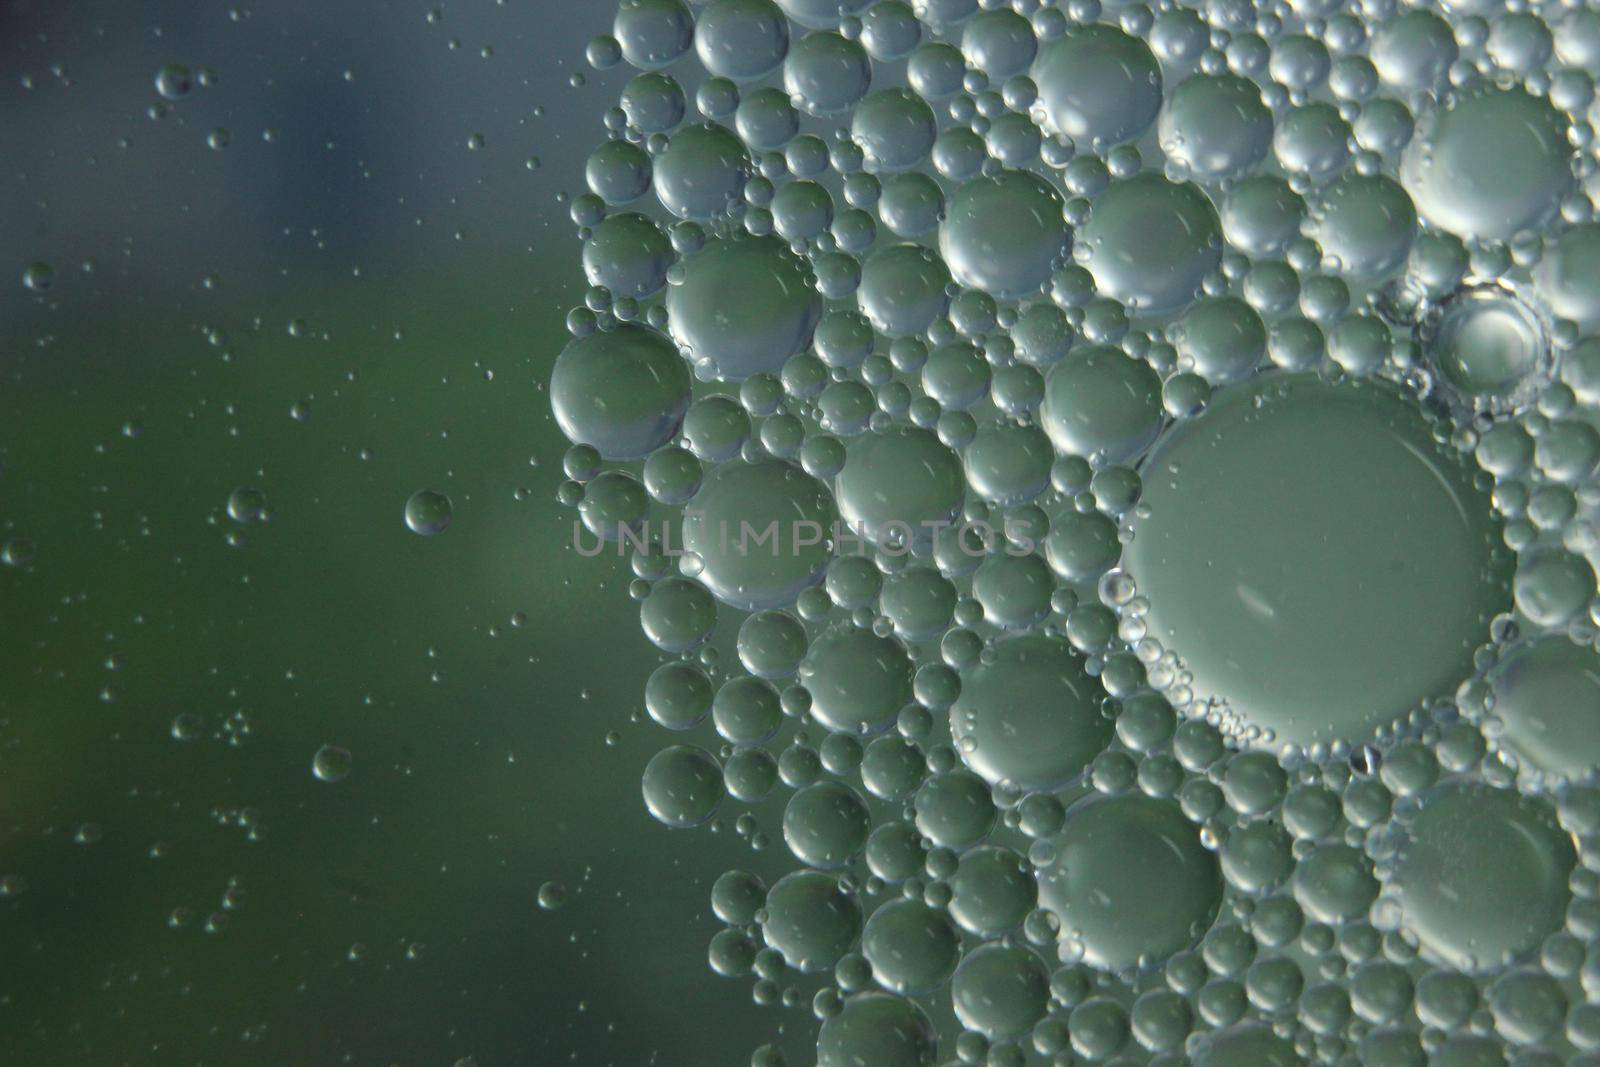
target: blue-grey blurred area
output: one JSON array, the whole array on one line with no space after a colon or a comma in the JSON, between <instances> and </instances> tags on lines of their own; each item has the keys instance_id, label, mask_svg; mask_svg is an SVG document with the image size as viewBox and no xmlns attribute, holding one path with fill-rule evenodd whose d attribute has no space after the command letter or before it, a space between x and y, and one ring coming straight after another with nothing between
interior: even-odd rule
<instances>
[{"instance_id":1,"label":"blue-grey blurred area","mask_svg":"<svg viewBox=\"0 0 1600 1067\"><path fill-rule=\"evenodd\" d=\"M625 72L578 74L585 41L610 25L610 4L555 0L220 0L8 0L0 6L0 537L0 1064L21 1065L738 1065L782 1026L793 1063L805 1058L809 1012L757 1010L747 982L718 979L706 966L710 881L732 865L772 874L780 856L755 852L733 831L668 832L643 811L638 772L664 738L638 714L643 681L658 659L641 636L622 561L576 557L569 513L554 504L564 443L550 417L545 384L583 280L563 193L582 191L582 167ZM408 496L425 487L450 496L455 519L439 537L417 537L401 520ZM312 757L325 744L351 752L349 778L319 782ZM164 64L187 66L196 84L181 99L163 100L154 83ZM544 911L535 898L546 881L566 887L566 905Z\"/></svg>"}]
</instances>

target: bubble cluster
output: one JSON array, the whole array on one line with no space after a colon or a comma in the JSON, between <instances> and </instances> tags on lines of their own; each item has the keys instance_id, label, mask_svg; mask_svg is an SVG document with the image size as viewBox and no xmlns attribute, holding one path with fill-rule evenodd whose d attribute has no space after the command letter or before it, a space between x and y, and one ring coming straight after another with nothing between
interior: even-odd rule
<instances>
[{"instance_id":1,"label":"bubble cluster","mask_svg":"<svg viewBox=\"0 0 1600 1067\"><path fill-rule=\"evenodd\" d=\"M713 971L749 982L756 1002L812 1012L818 1067L1069 1064L1547 1064L1600 1055L1600 837L1600 252L1594 86L1600 19L1580 5L1062 2L1014 0L625 0L589 55L632 66L571 204L587 287L549 374L577 549L626 557L643 634L659 653L637 719L673 733L642 771L644 808L666 827L724 829L791 860L774 882L729 870L711 888Z\"/></svg>"}]
</instances>

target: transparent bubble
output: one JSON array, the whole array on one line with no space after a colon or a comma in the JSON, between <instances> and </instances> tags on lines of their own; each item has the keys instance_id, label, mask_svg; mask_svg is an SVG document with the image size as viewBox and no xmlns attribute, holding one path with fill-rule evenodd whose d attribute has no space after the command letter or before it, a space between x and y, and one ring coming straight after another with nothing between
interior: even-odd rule
<instances>
[{"instance_id":1,"label":"transparent bubble","mask_svg":"<svg viewBox=\"0 0 1600 1067\"><path fill-rule=\"evenodd\" d=\"M663 206L681 219L710 219L724 214L742 193L749 163L743 144L733 132L713 121L681 127L673 133L666 148L654 161L654 189Z\"/></svg>"},{"instance_id":2,"label":"transparent bubble","mask_svg":"<svg viewBox=\"0 0 1600 1067\"><path fill-rule=\"evenodd\" d=\"M770 0L712 0L697 16L695 28L695 45L697 54L705 68L713 74L739 81L756 80L773 71L783 61L789 46L788 22L780 8Z\"/></svg>"},{"instance_id":3,"label":"transparent bubble","mask_svg":"<svg viewBox=\"0 0 1600 1067\"><path fill-rule=\"evenodd\" d=\"M807 786L794 794L785 809L782 823L784 838L792 854L803 863L815 868L832 869L843 867L865 847L870 827L868 810L862 798L850 787L836 781L825 781Z\"/></svg>"},{"instance_id":4,"label":"transparent bubble","mask_svg":"<svg viewBox=\"0 0 1600 1067\"><path fill-rule=\"evenodd\" d=\"M671 340L646 327L623 323L612 330L593 333L570 342L556 360L550 384L551 403L558 425L569 440L592 446L607 459L639 458L668 442L677 431L689 406L691 374Z\"/></svg>"},{"instance_id":5,"label":"transparent bubble","mask_svg":"<svg viewBox=\"0 0 1600 1067\"><path fill-rule=\"evenodd\" d=\"M187 96L194 86L194 78L189 68L180 64L168 63L159 68L154 79L155 88L161 97L170 100L176 100Z\"/></svg>"},{"instance_id":6,"label":"transparent bubble","mask_svg":"<svg viewBox=\"0 0 1600 1067\"><path fill-rule=\"evenodd\" d=\"M336 745L326 744L317 749L312 760L312 771L315 778L321 782L334 783L342 781L350 775L353 765L353 757L348 749Z\"/></svg>"},{"instance_id":7,"label":"transparent bubble","mask_svg":"<svg viewBox=\"0 0 1600 1067\"><path fill-rule=\"evenodd\" d=\"M647 71L667 65L689 50L694 37L694 19L687 5L681 0L621 0L613 25L613 36L617 39L625 59L634 66Z\"/></svg>"},{"instance_id":8,"label":"transparent bubble","mask_svg":"<svg viewBox=\"0 0 1600 1067\"><path fill-rule=\"evenodd\" d=\"M872 70L871 63L862 45L832 32L809 33L796 41L784 63L783 78L784 88L797 105L812 115L833 115L841 113L863 100L871 84Z\"/></svg>"},{"instance_id":9,"label":"transparent bubble","mask_svg":"<svg viewBox=\"0 0 1600 1067\"><path fill-rule=\"evenodd\" d=\"M1260 90L1250 80L1229 74L1213 75L1198 74L1186 80L1173 90L1162 110L1158 128L1161 147L1166 156L1199 180L1215 180L1243 174L1264 160L1271 146L1273 129L1272 114L1262 102Z\"/></svg>"},{"instance_id":10,"label":"transparent bubble","mask_svg":"<svg viewBox=\"0 0 1600 1067\"><path fill-rule=\"evenodd\" d=\"M672 336L692 353L693 360L710 364L719 379L740 381L754 374L779 371L787 359L806 348L822 312L822 298L807 281L804 260L792 253L784 242L771 236L736 239L715 239L686 261L682 280L668 289L666 300Z\"/></svg>"},{"instance_id":11,"label":"transparent bubble","mask_svg":"<svg viewBox=\"0 0 1600 1067\"><path fill-rule=\"evenodd\" d=\"M1379 885L1372 873L1370 860L1358 849L1343 844L1325 844L1317 847L1301 858L1294 871L1292 882L1295 899L1309 916L1321 922L1332 924L1350 921L1366 915L1369 907L1377 896Z\"/></svg>"},{"instance_id":12,"label":"transparent bubble","mask_svg":"<svg viewBox=\"0 0 1600 1067\"><path fill-rule=\"evenodd\" d=\"M935 252L920 245L900 244L878 249L863 262L861 281L857 294L860 308L879 332L891 337L907 337L920 334L944 314L949 302L947 287L951 281L949 269Z\"/></svg>"},{"instance_id":13,"label":"transparent bubble","mask_svg":"<svg viewBox=\"0 0 1600 1067\"><path fill-rule=\"evenodd\" d=\"M1082 944L1084 962L1094 967L1115 972L1156 963L1193 943L1210 923L1221 902L1223 884L1216 857L1200 844L1199 831L1173 802L1135 795L1090 799L1073 806L1063 831L1055 839L1055 860L1039 874L1039 903L1061 918L1063 936Z\"/></svg>"},{"instance_id":14,"label":"transparent bubble","mask_svg":"<svg viewBox=\"0 0 1600 1067\"><path fill-rule=\"evenodd\" d=\"M932 149L937 131L935 117L930 106L920 97L906 89L885 89L866 97L852 112L850 128L852 138L861 147L871 168L884 171L904 170L921 162Z\"/></svg>"},{"instance_id":15,"label":"transparent bubble","mask_svg":"<svg viewBox=\"0 0 1600 1067\"><path fill-rule=\"evenodd\" d=\"M1459 53L1456 37L1449 24L1439 14L1424 8L1411 8L1389 20L1375 35L1371 48L1371 59L1379 75L1386 84L1405 91L1431 91L1439 88Z\"/></svg>"},{"instance_id":16,"label":"transparent bubble","mask_svg":"<svg viewBox=\"0 0 1600 1067\"><path fill-rule=\"evenodd\" d=\"M1394 867L1393 887L1405 924L1430 956L1457 970L1482 973L1532 952L1546 936L1561 927L1568 899L1567 883L1576 859L1571 839L1562 832L1547 801L1481 785L1445 785L1429 796L1406 828L1406 838Z\"/></svg>"},{"instance_id":17,"label":"transparent bubble","mask_svg":"<svg viewBox=\"0 0 1600 1067\"><path fill-rule=\"evenodd\" d=\"M918 170L890 176L884 181L877 208L884 225L895 234L902 237L917 237L936 229L945 212L944 194L936 181Z\"/></svg>"},{"instance_id":18,"label":"transparent bubble","mask_svg":"<svg viewBox=\"0 0 1600 1067\"><path fill-rule=\"evenodd\" d=\"M709 638L716 622L715 601L702 585L688 578L665 578L653 584L640 609L641 625L648 639L659 648L668 652L682 652L697 648Z\"/></svg>"},{"instance_id":19,"label":"transparent bubble","mask_svg":"<svg viewBox=\"0 0 1600 1067\"><path fill-rule=\"evenodd\" d=\"M1600 275L1600 223L1588 223L1567 229L1545 253L1534 271L1538 290L1556 315L1574 322L1588 332L1600 326L1600 286L1595 285L1593 279Z\"/></svg>"},{"instance_id":20,"label":"transparent bubble","mask_svg":"<svg viewBox=\"0 0 1600 1067\"><path fill-rule=\"evenodd\" d=\"M1558 627L1568 622L1585 609L1596 594L1596 576L1590 563L1582 557L1562 550L1551 549L1535 553L1519 562L1513 588L1517 609L1538 626Z\"/></svg>"},{"instance_id":21,"label":"transparent bubble","mask_svg":"<svg viewBox=\"0 0 1600 1067\"><path fill-rule=\"evenodd\" d=\"M862 927L861 907L854 895L846 890L835 877L822 872L803 869L789 873L773 884L766 897L762 934L766 944L780 952L788 965L804 973L813 973L832 966L853 947Z\"/></svg>"},{"instance_id":22,"label":"transparent bubble","mask_svg":"<svg viewBox=\"0 0 1600 1067\"><path fill-rule=\"evenodd\" d=\"M961 695L951 711L951 728L964 762L991 783L1010 782L1024 789L1053 789L1075 778L1111 739L1112 722L1100 713L1101 691L1086 675L1081 661L1064 643L1044 637L1018 637L998 645L994 659L975 668L963 682Z\"/></svg>"},{"instance_id":23,"label":"transparent bubble","mask_svg":"<svg viewBox=\"0 0 1600 1067\"><path fill-rule=\"evenodd\" d=\"M1248 377L1262 360L1266 349L1267 333L1260 316L1248 303L1236 297L1222 296L1202 299L1192 306L1183 318L1178 343L1179 353L1191 362L1194 371L1214 386Z\"/></svg>"},{"instance_id":24,"label":"transparent bubble","mask_svg":"<svg viewBox=\"0 0 1600 1067\"><path fill-rule=\"evenodd\" d=\"M1546 100L1519 89L1472 91L1422 116L1416 134L1404 154L1400 176L1421 217L1434 225L1467 238L1507 238L1547 220L1572 185L1572 149L1567 138L1567 119Z\"/></svg>"},{"instance_id":25,"label":"transparent bubble","mask_svg":"<svg viewBox=\"0 0 1600 1067\"><path fill-rule=\"evenodd\" d=\"M723 778L719 764L708 752L693 746L677 745L660 750L647 764L641 781L645 804L651 815L666 826L677 829L699 826L709 820L718 808L724 796Z\"/></svg>"},{"instance_id":26,"label":"transparent bubble","mask_svg":"<svg viewBox=\"0 0 1600 1067\"><path fill-rule=\"evenodd\" d=\"M415 534L430 537L442 533L451 523L453 516L453 508L448 495L432 490L424 489L415 492L407 500L404 511L404 523Z\"/></svg>"},{"instance_id":27,"label":"transparent bubble","mask_svg":"<svg viewBox=\"0 0 1600 1067\"><path fill-rule=\"evenodd\" d=\"M1310 236L1319 243L1325 256L1337 261L1339 273L1348 277L1369 278L1390 273L1405 261L1416 233L1416 211L1401 184L1386 176L1345 174L1323 190L1312 213Z\"/></svg>"},{"instance_id":28,"label":"transparent bubble","mask_svg":"<svg viewBox=\"0 0 1600 1067\"><path fill-rule=\"evenodd\" d=\"M1161 69L1147 44L1108 25L1079 26L1041 48L1032 71L1048 131L1087 145L1114 144L1134 140L1154 121L1162 103Z\"/></svg>"},{"instance_id":29,"label":"transparent bubble","mask_svg":"<svg viewBox=\"0 0 1600 1067\"><path fill-rule=\"evenodd\" d=\"M1147 172L1113 184L1094 202L1089 220L1080 233L1076 254L1092 274L1097 290L1144 314L1156 315L1180 309L1192 299L1204 277L1221 262L1222 228L1216 211L1200 188L1190 183L1173 183L1159 175Z\"/></svg>"},{"instance_id":30,"label":"transparent bubble","mask_svg":"<svg viewBox=\"0 0 1600 1067\"><path fill-rule=\"evenodd\" d=\"M850 734L865 735L880 733L892 726L901 709L911 701L912 663L904 648L892 637L880 637L871 631L842 626L826 630L814 640L799 668L799 677L812 696L811 715L827 729Z\"/></svg>"},{"instance_id":31,"label":"transparent bubble","mask_svg":"<svg viewBox=\"0 0 1600 1067\"><path fill-rule=\"evenodd\" d=\"M1057 450L1081 457L1120 463L1139 454L1154 441L1163 420L1160 379L1148 365L1108 346L1093 346L1078 349L1071 358L1055 364L1048 373L1040 420Z\"/></svg>"},{"instance_id":32,"label":"transparent bubble","mask_svg":"<svg viewBox=\"0 0 1600 1067\"><path fill-rule=\"evenodd\" d=\"M1510 411L1525 406L1548 380L1555 366L1544 328L1536 313L1510 290L1495 284L1466 288L1446 299L1434 318L1424 323L1422 336L1443 383L1468 407L1483 410Z\"/></svg>"},{"instance_id":33,"label":"transparent bubble","mask_svg":"<svg viewBox=\"0 0 1600 1067\"><path fill-rule=\"evenodd\" d=\"M874 980L885 989L898 994L922 994L938 988L953 972L961 956L959 936L943 913L918 900L902 899L880 906L866 922L862 936L862 950L872 967Z\"/></svg>"},{"instance_id":34,"label":"transparent bubble","mask_svg":"<svg viewBox=\"0 0 1600 1067\"><path fill-rule=\"evenodd\" d=\"M714 693L712 682L702 669L690 663L671 662L655 668L646 683L644 696L647 713L658 724L670 730L687 730L701 723L710 712Z\"/></svg>"},{"instance_id":35,"label":"transparent bubble","mask_svg":"<svg viewBox=\"0 0 1600 1067\"><path fill-rule=\"evenodd\" d=\"M956 280L963 285L984 290L1000 299L1013 299L1038 291L1068 248L1069 231L1062 217L1063 200L1053 186L1027 171L1004 171L965 183L951 198L949 209L940 228L940 251Z\"/></svg>"},{"instance_id":36,"label":"transparent bubble","mask_svg":"<svg viewBox=\"0 0 1600 1067\"><path fill-rule=\"evenodd\" d=\"M1049 998L1049 979L1043 964L1035 954L1025 947L998 942L991 942L970 951L965 955L952 978L952 1000L956 1015L966 1029L978 1031L991 1038L1016 1038L1028 1033L1045 1014Z\"/></svg>"},{"instance_id":37,"label":"transparent bubble","mask_svg":"<svg viewBox=\"0 0 1600 1067\"><path fill-rule=\"evenodd\" d=\"M919 788L914 801L916 825L923 835L939 846L963 851L981 842L994 827L997 815L989 787L980 776L964 770L954 770L932 776Z\"/></svg>"},{"instance_id":38,"label":"transparent bubble","mask_svg":"<svg viewBox=\"0 0 1600 1067\"><path fill-rule=\"evenodd\" d=\"M740 677L725 682L717 692L712 705L712 716L718 735L735 746L746 747L764 744L775 736L783 720L778 693L768 681L753 677Z\"/></svg>"},{"instance_id":39,"label":"transparent bubble","mask_svg":"<svg viewBox=\"0 0 1600 1067\"><path fill-rule=\"evenodd\" d=\"M982 425L964 451L963 461L968 483L978 497L1004 505L1018 505L1034 499L1047 487L1054 455L1047 434L1035 426L1003 424Z\"/></svg>"},{"instance_id":40,"label":"transparent bubble","mask_svg":"<svg viewBox=\"0 0 1600 1067\"><path fill-rule=\"evenodd\" d=\"M957 870L949 879L952 895L948 907L949 915L964 930L981 938L997 938L1018 928L1036 904L1036 887L1033 875L1020 856L1005 847L985 845L972 849L961 856Z\"/></svg>"},{"instance_id":41,"label":"transparent bubble","mask_svg":"<svg viewBox=\"0 0 1600 1067\"><path fill-rule=\"evenodd\" d=\"M786 460L766 459L754 463L734 462L719 467L708 474L686 510L682 528L682 549L699 560L698 578L719 600L747 611L774 608L793 603L802 590L820 580L831 554L826 540L837 517L832 498L825 486Z\"/></svg>"},{"instance_id":42,"label":"transparent bubble","mask_svg":"<svg viewBox=\"0 0 1600 1067\"><path fill-rule=\"evenodd\" d=\"M1508 606L1508 565L1489 504L1459 460L1440 446L1423 414L1394 390L1374 385L1332 385L1303 376L1260 379L1214 399L1205 412L1175 428L1147 463L1143 507L1123 563L1150 604L1147 625L1185 661L1195 694L1216 697L1235 720L1269 732L1274 744L1357 739L1432 696L1448 693L1471 673L1473 649L1487 639L1490 619Z\"/></svg>"},{"instance_id":43,"label":"transparent bubble","mask_svg":"<svg viewBox=\"0 0 1600 1067\"><path fill-rule=\"evenodd\" d=\"M933 1025L921 1008L913 1002L888 993L864 992L849 997L839 1012L824 1020L817 1037L817 1067L854 1067L870 1063L875 1067L929 1067L935 1055L936 1035Z\"/></svg>"},{"instance_id":44,"label":"transparent bubble","mask_svg":"<svg viewBox=\"0 0 1600 1067\"><path fill-rule=\"evenodd\" d=\"M928 544L938 525L954 520L964 499L965 485L960 458L931 432L913 427L898 427L887 432L865 434L849 444L846 461L835 482L840 516L859 534L875 544Z\"/></svg>"}]
</instances>

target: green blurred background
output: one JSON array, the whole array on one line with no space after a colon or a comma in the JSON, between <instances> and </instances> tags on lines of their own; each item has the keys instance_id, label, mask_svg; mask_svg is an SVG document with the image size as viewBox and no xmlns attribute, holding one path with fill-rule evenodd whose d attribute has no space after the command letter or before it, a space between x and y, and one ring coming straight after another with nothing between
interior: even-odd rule
<instances>
[{"instance_id":1,"label":"green blurred background","mask_svg":"<svg viewBox=\"0 0 1600 1067\"><path fill-rule=\"evenodd\" d=\"M782 849L756 854L731 830L670 833L644 813L637 776L664 736L638 714L644 679L659 659L640 633L621 560L578 558L570 547L572 514L554 504L564 443L549 414L545 385L583 281L567 204L626 72L585 72L582 45L610 25L612 4L542 0L175 2L13 0L0 6L0 224L11 283L0 282L0 535L18 561L0 573L0 1064L738 1065L782 1026L794 1063L810 1043L806 1012L756 1009L747 983L717 979L706 966L709 882L730 865L772 874ZM403 526L403 504L420 487L452 497L454 525L430 540ZM186 98L162 105L153 77L166 62L211 72ZM330 742L353 752L354 773L337 785L312 777L312 754ZM228 494L244 486L266 494L268 521L240 524L227 515ZM540 910L536 891L551 879L569 890L564 908ZM21 283L37 261L54 272L43 293Z\"/></svg>"}]
</instances>

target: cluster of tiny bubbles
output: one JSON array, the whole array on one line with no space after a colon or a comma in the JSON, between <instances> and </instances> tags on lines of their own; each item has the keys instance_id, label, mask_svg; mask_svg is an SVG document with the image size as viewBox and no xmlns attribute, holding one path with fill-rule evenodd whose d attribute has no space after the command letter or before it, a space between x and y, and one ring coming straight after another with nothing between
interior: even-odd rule
<instances>
[{"instance_id":1,"label":"cluster of tiny bubbles","mask_svg":"<svg viewBox=\"0 0 1600 1067\"><path fill-rule=\"evenodd\" d=\"M665 827L733 828L750 847L793 857L781 878L728 870L712 886L711 969L747 983L756 1002L814 1016L818 1067L1053 1064L1362 1065L1600 1064L1600 297L1599 12L1579 2L1248 0L626 0L586 54L622 88L570 206L588 286L550 375L576 550L626 556L644 637L660 651L638 716L676 735L643 769L643 805ZM265 517L264 497L228 506L239 523ZM752 1067L782 1067L783 1052L764 1044Z\"/></svg>"}]
</instances>

